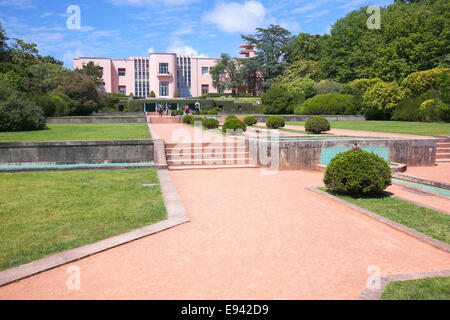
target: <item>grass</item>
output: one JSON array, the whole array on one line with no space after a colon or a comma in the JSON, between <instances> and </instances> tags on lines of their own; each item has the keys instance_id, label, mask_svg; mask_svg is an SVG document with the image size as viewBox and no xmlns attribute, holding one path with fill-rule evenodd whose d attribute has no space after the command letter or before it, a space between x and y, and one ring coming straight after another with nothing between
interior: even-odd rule
<instances>
[{"instance_id":1,"label":"grass","mask_svg":"<svg viewBox=\"0 0 450 320\"><path fill-rule=\"evenodd\" d=\"M450 300L450 277L441 277L437 278L431 278L416 280L400 281L390 282L383 293L381 297L382 300Z\"/></svg>"},{"instance_id":2,"label":"grass","mask_svg":"<svg viewBox=\"0 0 450 320\"><path fill-rule=\"evenodd\" d=\"M99 170L2 173L0 187L0 271L60 252L91 243L166 219L167 215L160 189L156 169L131 169L127 170ZM145 187L141 185L156 183L155 187Z\"/></svg>"},{"instance_id":3,"label":"grass","mask_svg":"<svg viewBox=\"0 0 450 320\"><path fill-rule=\"evenodd\" d=\"M332 129L344 129L366 131L382 132L391 133L410 134L415 135L430 136L442 134L450 134L450 123L439 123L417 122L393 121L332 121L330 123ZM286 124L304 126L305 122L289 122Z\"/></svg>"},{"instance_id":4,"label":"grass","mask_svg":"<svg viewBox=\"0 0 450 320\"><path fill-rule=\"evenodd\" d=\"M450 216L409 202L401 199L382 195L377 196L356 198L351 196L332 194L338 197L389 219L441 241L450 244ZM325 187L323 190L326 191Z\"/></svg>"},{"instance_id":5,"label":"grass","mask_svg":"<svg viewBox=\"0 0 450 320\"><path fill-rule=\"evenodd\" d=\"M261 98L259 97L234 97L230 98L226 97L228 98L213 98L216 100L231 100L235 102L248 102L252 103L256 105L256 101L259 100L261 101Z\"/></svg>"},{"instance_id":6,"label":"grass","mask_svg":"<svg viewBox=\"0 0 450 320\"><path fill-rule=\"evenodd\" d=\"M95 124L48 124L48 129L35 131L13 132L0 132L0 142L25 141L58 141L81 140L123 140L146 139L150 139L151 137L146 123L113 123L115 124L107 123Z\"/></svg>"}]
</instances>

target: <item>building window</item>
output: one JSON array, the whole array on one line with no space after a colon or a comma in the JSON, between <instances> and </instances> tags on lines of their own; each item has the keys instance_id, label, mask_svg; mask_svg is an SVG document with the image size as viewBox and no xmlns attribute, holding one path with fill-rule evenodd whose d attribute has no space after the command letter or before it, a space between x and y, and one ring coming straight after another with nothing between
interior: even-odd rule
<instances>
[{"instance_id":1,"label":"building window","mask_svg":"<svg viewBox=\"0 0 450 320\"><path fill-rule=\"evenodd\" d=\"M118 76L125 76L126 74L126 69L124 68L119 68L118 71Z\"/></svg>"},{"instance_id":2,"label":"building window","mask_svg":"<svg viewBox=\"0 0 450 320\"><path fill-rule=\"evenodd\" d=\"M101 72L102 76L103 74L103 67L99 67L98 71Z\"/></svg>"},{"instance_id":3,"label":"building window","mask_svg":"<svg viewBox=\"0 0 450 320\"><path fill-rule=\"evenodd\" d=\"M202 75L205 75L209 73L208 67L202 67Z\"/></svg>"},{"instance_id":4,"label":"building window","mask_svg":"<svg viewBox=\"0 0 450 320\"><path fill-rule=\"evenodd\" d=\"M160 82L160 96L169 96L169 83L167 82Z\"/></svg>"},{"instance_id":5,"label":"building window","mask_svg":"<svg viewBox=\"0 0 450 320\"><path fill-rule=\"evenodd\" d=\"M209 91L209 85L202 85L201 88L201 93L203 94L207 94Z\"/></svg>"},{"instance_id":6,"label":"building window","mask_svg":"<svg viewBox=\"0 0 450 320\"><path fill-rule=\"evenodd\" d=\"M159 74L169 74L168 65L168 63L160 63L159 66Z\"/></svg>"},{"instance_id":7,"label":"building window","mask_svg":"<svg viewBox=\"0 0 450 320\"><path fill-rule=\"evenodd\" d=\"M126 86L119 86L119 93L121 93L125 95L126 95Z\"/></svg>"}]
</instances>

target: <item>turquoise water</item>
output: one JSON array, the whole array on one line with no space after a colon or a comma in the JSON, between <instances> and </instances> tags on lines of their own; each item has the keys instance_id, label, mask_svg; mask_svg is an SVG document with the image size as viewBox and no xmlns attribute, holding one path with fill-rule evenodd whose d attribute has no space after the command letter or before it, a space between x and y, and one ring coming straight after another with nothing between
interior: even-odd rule
<instances>
[{"instance_id":1,"label":"turquoise water","mask_svg":"<svg viewBox=\"0 0 450 320\"><path fill-rule=\"evenodd\" d=\"M271 140L278 141L291 141L310 140L339 140L360 139L365 137L349 137L329 136L304 136L274 137L269 136L265 137L249 137L251 138L267 140L273 141Z\"/></svg>"},{"instance_id":2,"label":"turquoise water","mask_svg":"<svg viewBox=\"0 0 450 320\"><path fill-rule=\"evenodd\" d=\"M404 180L392 178L392 182L393 182L404 185L413 187L421 190L428 191L442 195L449 197L450 197L450 190L432 186L422 184Z\"/></svg>"},{"instance_id":3,"label":"turquoise water","mask_svg":"<svg viewBox=\"0 0 450 320\"><path fill-rule=\"evenodd\" d=\"M320 163L323 165L328 165L333 158L338 154L344 152L345 152L350 149L347 147L340 147L338 148L322 148L321 151L321 159ZM369 152L371 152L379 156L385 160L386 161L388 161L388 147L363 147L362 150Z\"/></svg>"},{"instance_id":4,"label":"turquoise water","mask_svg":"<svg viewBox=\"0 0 450 320\"><path fill-rule=\"evenodd\" d=\"M113 163L91 164L76 164L54 165L32 165L10 166L0 166L0 170L25 169L48 169L79 168L114 167L139 166L153 166L156 164L153 162L144 162L142 163Z\"/></svg>"}]
</instances>

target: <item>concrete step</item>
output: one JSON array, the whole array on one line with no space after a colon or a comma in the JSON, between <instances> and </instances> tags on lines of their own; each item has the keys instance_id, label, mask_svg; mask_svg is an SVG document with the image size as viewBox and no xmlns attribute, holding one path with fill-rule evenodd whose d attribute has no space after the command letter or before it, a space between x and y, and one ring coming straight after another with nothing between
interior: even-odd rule
<instances>
[{"instance_id":1,"label":"concrete step","mask_svg":"<svg viewBox=\"0 0 450 320\"><path fill-rule=\"evenodd\" d=\"M450 162L450 158L445 158L447 159L443 158L445 159L436 159L436 162Z\"/></svg>"},{"instance_id":2,"label":"concrete step","mask_svg":"<svg viewBox=\"0 0 450 320\"><path fill-rule=\"evenodd\" d=\"M441 154L436 154L436 159L449 159L450 157L450 153L439 153Z\"/></svg>"},{"instance_id":3,"label":"concrete step","mask_svg":"<svg viewBox=\"0 0 450 320\"><path fill-rule=\"evenodd\" d=\"M226 149L235 148L245 148L245 143L242 141L234 142L230 142L208 143L174 143L170 142L165 144L166 150L176 148L203 148L207 147L214 148L220 148L220 147L226 150Z\"/></svg>"},{"instance_id":4,"label":"concrete step","mask_svg":"<svg viewBox=\"0 0 450 320\"><path fill-rule=\"evenodd\" d=\"M448 143L439 143L438 141L437 146L437 148L450 148L450 142Z\"/></svg>"},{"instance_id":5,"label":"concrete step","mask_svg":"<svg viewBox=\"0 0 450 320\"><path fill-rule=\"evenodd\" d=\"M440 143L450 143L450 139L446 138L438 138L437 142Z\"/></svg>"},{"instance_id":6,"label":"concrete step","mask_svg":"<svg viewBox=\"0 0 450 320\"><path fill-rule=\"evenodd\" d=\"M152 116L148 118L148 121L151 123L178 123L178 118L174 117L154 117Z\"/></svg>"},{"instance_id":7,"label":"concrete step","mask_svg":"<svg viewBox=\"0 0 450 320\"><path fill-rule=\"evenodd\" d=\"M206 158L207 159L215 158L220 159L224 159L245 158L249 158L250 156L248 152L242 152L238 153L233 152L225 153L221 152L219 153L184 153L186 154L180 153L168 153L167 156L167 160L179 160L196 159L194 160Z\"/></svg>"},{"instance_id":8,"label":"concrete step","mask_svg":"<svg viewBox=\"0 0 450 320\"><path fill-rule=\"evenodd\" d=\"M440 148L442 147L438 147L436 150L437 154L442 153L450 153L450 147L446 147L446 148L444 147Z\"/></svg>"},{"instance_id":9,"label":"concrete step","mask_svg":"<svg viewBox=\"0 0 450 320\"><path fill-rule=\"evenodd\" d=\"M219 165L240 165L253 164L251 158L233 158L231 159L211 159L187 160L183 159L177 160L167 160L167 162L169 166L187 166L198 165L202 166Z\"/></svg>"},{"instance_id":10,"label":"concrete step","mask_svg":"<svg viewBox=\"0 0 450 320\"><path fill-rule=\"evenodd\" d=\"M169 170L184 170L205 169L223 169L244 168L260 168L256 165L250 164L245 164L241 165L209 165L205 166L201 165L183 166L169 166Z\"/></svg>"}]
</instances>

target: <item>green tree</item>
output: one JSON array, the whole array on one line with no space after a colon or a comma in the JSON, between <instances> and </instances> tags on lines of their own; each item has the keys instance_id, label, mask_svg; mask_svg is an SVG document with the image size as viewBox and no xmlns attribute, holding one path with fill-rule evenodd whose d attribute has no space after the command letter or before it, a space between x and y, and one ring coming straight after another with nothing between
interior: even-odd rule
<instances>
[{"instance_id":1,"label":"green tree","mask_svg":"<svg viewBox=\"0 0 450 320\"><path fill-rule=\"evenodd\" d=\"M230 89L234 93L236 93L236 89L244 83L243 79L242 74L239 70L239 64L237 60L232 58L226 53L222 53L220 58L215 66L210 69L210 72L214 87L221 91L221 90Z\"/></svg>"},{"instance_id":2,"label":"green tree","mask_svg":"<svg viewBox=\"0 0 450 320\"><path fill-rule=\"evenodd\" d=\"M96 86L102 86L104 85L102 72L100 71L99 70L99 66L94 64L95 63L91 61L86 64L83 65L82 69L76 69L75 72L86 75L87 76L94 82Z\"/></svg>"},{"instance_id":3,"label":"green tree","mask_svg":"<svg viewBox=\"0 0 450 320\"><path fill-rule=\"evenodd\" d=\"M264 82L266 89L269 88L276 77L282 74L285 69L288 65L288 54L293 38L289 31L277 25L272 24L267 28L256 28L256 34L252 35L241 35L241 38L247 42L245 43L256 45L256 59L260 65L260 69L263 74Z\"/></svg>"},{"instance_id":4,"label":"green tree","mask_svg":"<svg viewBox=\"0 0 450 320\"><path fill-rule=\"evenodd\" d=\"M323 39L321 35L313 35L306 33L299 33L292 43L288 51L288 60L291 64L299 60L308 60L319 61L320 57L320 53Z\"/></svg>"},{"instance_id":5,"label":"green tree","mask_svg":"<svg viewBox=\"0 0 450 320\"><path fill-rule=\"evenodd\" d=\"M389 83L385 82L377 82L364 93L362 104L364 113L371 119L385 119L389 120L394 110L402 100L406 98L409 94L409 90L404 88L393 82Z\"/></svg>"},{"instance_id":6,"label":"green tree","mask_svg":"<svg viewBox=\"0 0 450 320\"><path fill-rule=\"evenodd\" d=\"M257 96L259 92L262 87L262 76L259 62L254 58L249 58L245 59L240 59L240 67L239 71L241 74L242 79L245 83L247 92L251 93L253 96Z\"/></svg>"},{"instance_id":7,"label":"green tree","mask_svg":"<svg viewBox=\"0 0 450 320\"><path fill-rule=\"evenodd\" d=\"M279 85L273 85L267 92L262 95L262 102L265 109L264 113L269 114L292 114L294 110L294 106L296 102L294 96L285 88Z\"/></svg>"}]
</instances>

